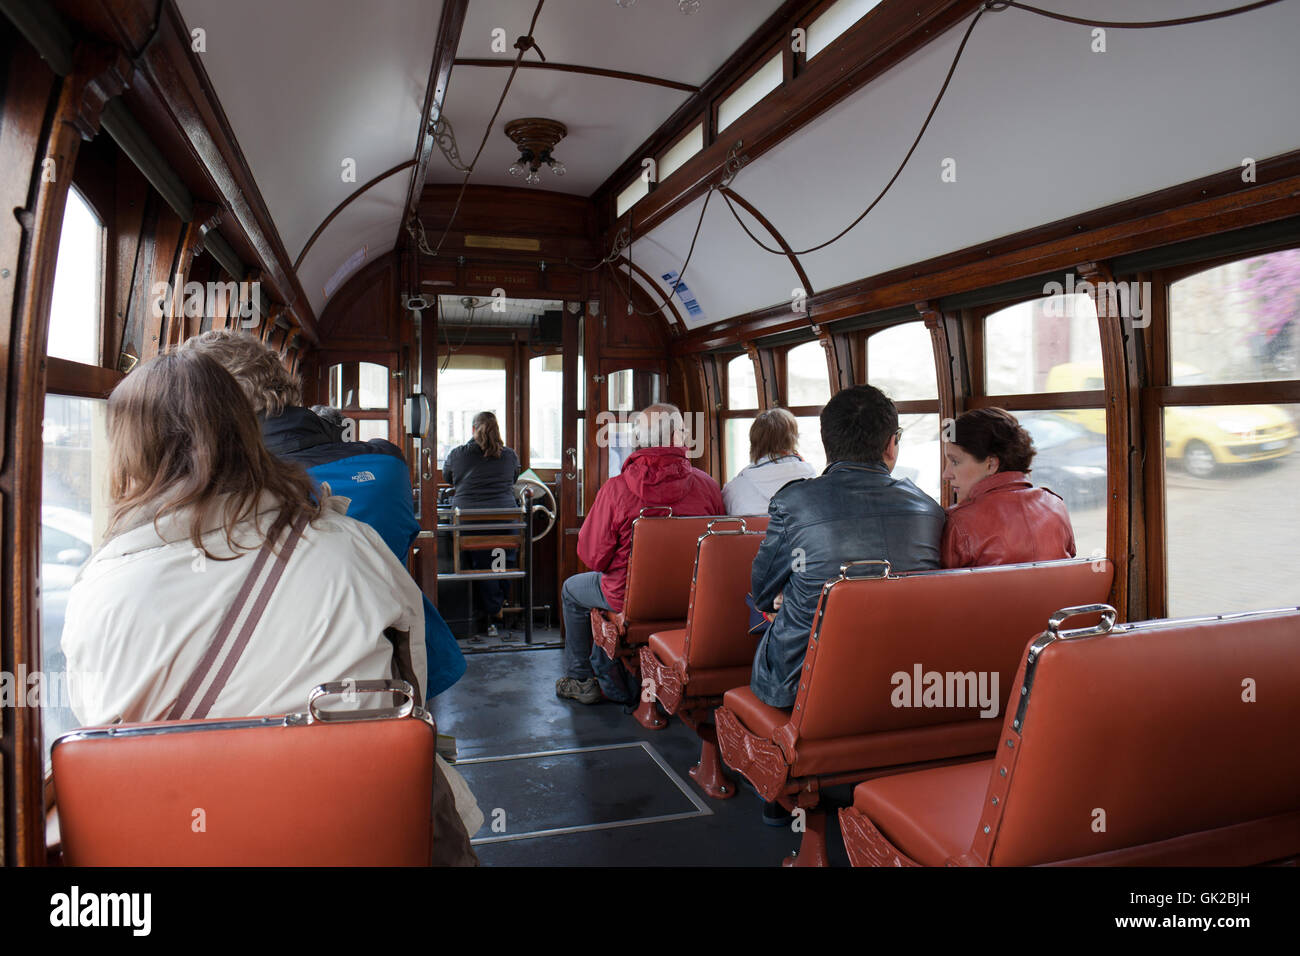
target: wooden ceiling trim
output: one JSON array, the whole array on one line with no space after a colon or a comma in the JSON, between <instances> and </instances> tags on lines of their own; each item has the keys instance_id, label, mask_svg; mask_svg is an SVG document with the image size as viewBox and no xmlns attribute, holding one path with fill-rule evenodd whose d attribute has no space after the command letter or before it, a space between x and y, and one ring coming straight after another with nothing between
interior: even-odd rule
<instances>
[{"instance_id":1,"label":"wooden ceiling trim","mask_svg":"<svg viewBox=\"0 0 1300 956\"><path fill-rule=\"evenodd\" d=\"M519 64L520 68L550 70L605 77L658 86L694 94L700 93L700 87L669 79L631 72L574 64L566 64L547 62L524 61ZM488 58L457 58L453 64L473 67L508 68L514 65L513 60L504 60Z\"/></svg>"},{"instance_id":2,"label":"wooden ceiling trim","mask_svg":"<svg viewBox=\"0 0 1300 956\"><path fill-rule=\"evenodd\" d=\"M132 52L135 71L131 89L124 95L134 114L165 149L170 145L169 157L176 163L175 141L181 142L189 168L197 167L215 198L233 213L233 219L249 245L270 292L288 304L289 311L309 342L318 342L317 318L292 266L282 240L203 65L191 50L190 35L173 0L162 0L157 22L149 33L136 5L127 0L97 0L97 8L77 12L76 23L83 30L114 31L106 37Z\"/></svg>"},{"instance_id":3,"label":"wooden ceiling trim","mask_svg":"<svg viewBox=\"0 0 1300 956\"><path fill-rule=\"evenodd\" d=\"M426 90L414 159L415 170L412 176L403 208L403 213L394 245L400 247L407 220L416 209L424 186L428 167L436 142L431 129L441 116L450 78L468 7L468 0L444 0Z\"/></svg>"}]
</instances>

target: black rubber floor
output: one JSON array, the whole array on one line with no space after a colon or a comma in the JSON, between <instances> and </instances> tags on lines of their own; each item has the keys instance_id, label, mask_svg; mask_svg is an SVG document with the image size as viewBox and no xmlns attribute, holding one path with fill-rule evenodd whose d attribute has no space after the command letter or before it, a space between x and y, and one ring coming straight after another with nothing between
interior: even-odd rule
<instances>
[{"instance_id":1,"label":"black rubber floor","mask_svg":"<svg viewBox=\"0 0 1300 956\"><path fill-rule=\"evenodd\" d=\"M798 845L800 835L762 823L762 801L742 783L736 797L719 801L706 797L687 774L699 756L699 738L677 718L661 731L646 731L622 707L612 704L584 705L556 698L553 685L562 672L560 650L538 650L471 655L466 676L432 703L440 732L456 736L460 760L645 742L710 812L703 816L643 747L625 747L563 756L465 763L459 768L473 788L487 822L474 839L489 839L539 830L603 824L606 828L476 844L483 865L702 866L775 866ZM847 865L835 812L828 813L827 844L832 865ZM682 819L612 826L608 824L689 813ZM831 792L842 804L848 793Z\"/></svg>"}]
</instances>

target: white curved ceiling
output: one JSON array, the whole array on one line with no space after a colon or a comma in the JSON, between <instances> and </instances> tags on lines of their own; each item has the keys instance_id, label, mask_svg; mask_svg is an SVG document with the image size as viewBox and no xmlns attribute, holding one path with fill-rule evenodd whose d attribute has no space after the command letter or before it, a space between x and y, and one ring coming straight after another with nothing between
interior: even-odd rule
<instances>
[{"instance_id":1,"label":"white curved ceiling","mask_svg":"<svg viewBox=\"0 0 1300 956\"><path fill-rule=\"evenodd\" d=\"M1106 53L1091 52L1091 29L1053 21L1013 8L981 18L947 94L907 169L881 204L855 229L828 249L800 257L815 290L820 291L1227 169L1300 148L1300 60L1294 44L1300 33L1300 3L1285 3L1226 20L1159 30L1107 31ZM797 250L825 240L843 228L875 197L905 155L942 82L966 25L966 20L741 170L731 187L757 207ZM711 322L788 300L790 271L785 258L764 252L747 239L715 195L687 276ZM1223 0L1054 0L1049 6L1078 16L1120 20L1167 19L1225 8ZM634 258L678 269L700 212L698 202L637 242ZM943 159L956 159L956 182L940 181ZM721 214L731 229L716 224Z\"/></svg>"},{"instance_id":2,"label":"white curved ceiling","mask_svg":"<svg viewBox=\"0 0 1300 956\"><path fill-rule=\"evenodd\" d=\"M291 0L176 0L189 29L204 29L207 51L199 54L290 257L297 258L310 235L336 206L372 178L414 156L442 0ZM298 273L313 308L319 315L325 304L323 284L361 244L368 244L367 262L394 245L412 172L406 169L372 190L337 217L317 241ZM355 181L344 181L343 161L355 160Z\"/></svg>"}]
</instances>

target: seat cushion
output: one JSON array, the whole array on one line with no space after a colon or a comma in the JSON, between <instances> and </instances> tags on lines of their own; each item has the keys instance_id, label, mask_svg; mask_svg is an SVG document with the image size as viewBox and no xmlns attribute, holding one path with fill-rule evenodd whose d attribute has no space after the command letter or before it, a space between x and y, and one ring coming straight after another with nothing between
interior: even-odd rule
<instances>
[{"instance_id":1,"label":"seat cushion","mask_svg":"<svg viewBox=\"0 0 1300 956\"><path fill-rule=\"evenodd\" d=\"M970 849L993 768L993 760L978 760L971 762L878 778L859 784L854 791L854 807L866 815L883 835L906 856L922 865L941 866L950 858L959 856Z\"/></svg>"},{"instance_id":2,"label":"seat cushion","mask_svg":"<svg viewBox=\"0 0 1300 956\"><path fill-rule=\"evenodd\" d=\"M771 740L777 729L789 722L791 711L769 706L758 699L749 685L735 687L726 691L723 702L752 734Z\"/></svg>"}]
</instances>

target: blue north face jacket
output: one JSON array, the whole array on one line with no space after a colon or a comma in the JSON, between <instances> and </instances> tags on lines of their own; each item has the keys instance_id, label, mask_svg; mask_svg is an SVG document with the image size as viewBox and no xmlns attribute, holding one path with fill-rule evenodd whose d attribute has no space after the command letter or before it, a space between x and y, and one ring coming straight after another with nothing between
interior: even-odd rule
<instances>
[{"instance_id":1,"label":"blue north face jacket","mask_svg":"<svg viewBox=\"0 0 1300 956\"><path fill-rule=\"evenodd\" d=\"M348 515L373 527L403 564L420 527L414 514L412 489L404 457L397 446L380 438L365 442L343 442L341 430L305 408L289 406L281 415L262 421L263 438L268 449L278 457L301 464L317 484L328 484L332 493L350 499ZM425 595L424 606L428 681L427 698L431 698L452 686L466 671L466 662L456 640L438 611Z\"/></svg>"}]
</instances>

